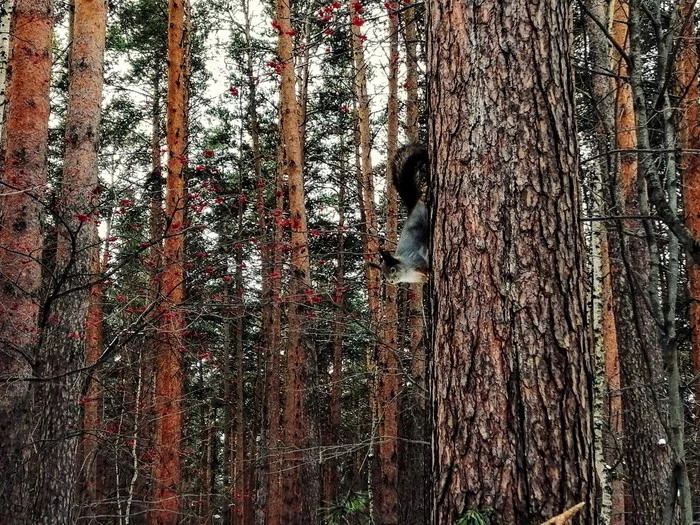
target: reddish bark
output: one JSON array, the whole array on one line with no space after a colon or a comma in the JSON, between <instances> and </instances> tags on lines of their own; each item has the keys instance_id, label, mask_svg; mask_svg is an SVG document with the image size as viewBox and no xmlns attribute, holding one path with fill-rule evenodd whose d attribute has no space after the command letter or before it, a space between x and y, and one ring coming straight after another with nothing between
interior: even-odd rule
<instances>
[{"instance_id":1,"label":"reddish bark","mask_svg":"<svg viewBox=\"0 0 700 525\"><path fill-rule=\"evenodd\" d=\"M581 232L573 85L569 37L572 21L570 5L552 0L534 4L524 0L474 2L435 0L429 4L428 79L430 89L429 126L432 222L431 271L432 362L433 450L433 524L455 523L469 511L492 511L492 521L511 525L539 523L583 500L589 504L579 523L592 523L595 486L593 467L592 366L585 327L583 238Z\"/></svg>"},{"instance_id":2,"label":"reddish bark","mask_svg":"<svg viewBox=\"0 0 700 525\"><path fill-rule=\"evenodd\" d=\"M283 504L281 522L285 525L300 525L313 522L319 499L319 480L318 463L315 457L314 422L309 403L315 368L315 347L305 329L308 322L306 300L313 292L310 276L310 265L308 247L308 235L302 167L302 142L299 106L295 91L296 75L294 67L293 33L290 21L291 14L288 0L276 0L276 19L279 23L278 53L281 71L280 100L281 163L279 168L287 178L289 213L291 225L290 255L291 271L288 323L287 365L283 417L283 433L286 450L282 460L281 480Z\"/></svg>"},{"instance_id":3,"label":"reddish bark","mask_svg":"<svg viewBox=\"0 0 700 525\"><path fill-rule=\"evenodd\" d=\"M608 229L608 239L612 300L617 340L625 343L618 346L620 400L624 413L624 429L622 447L629 487L628 497L625 501L625 520L634 523L657 523L661 521L665 498L665 485L670 475L670 455L667 449L659 448L659 439L668 440L655 388L659 377L663 377L657 325L650 308L650 266L649 247L642 222L638 220L626 220L621 223L610 223ZM640 176L637 149L639 128L635 111L632 88L627 79L632 73L626 60L613 50L611 69L619 74L614 97L614 109L617 149L630 151L620 155L613 197L616 214L633 216L643 214L643 204L647 199L645 181ZM630 23L629 2L617 0L613 7L612 37L623 50L630 50ZM618 494L615 501L621 505L623 496ZM609 373L614 374L614 362ZM619 517L621 508L614 511Z\"/></svg>"},{"instance_id":4,"label":"reddish bark","mask_svg":"<svg viewBox=\"0 0 700 525\"><path fill-rule=\"evenodd\" d=\"M2 185L0 193L0 302L3 306L0 310L0 469L4 474L0 486L0 522L10 523L23 520L15 512L15 506L28 507L21 485L21 466L24 442L28 435L27 426L29 384L15 378L32 375L30 361L34 359L38 333L39 293L41 285L41 270L40 263L42 247L41 220L41 202L46 196L48 123L49 117L49 91L51 66L52 8L49 0L20 0L15 3L12 21L11 57L8 68L7 102L4 128L5 144L4 170L0 174Z\"/></svg>"},{"instance_id":5,"label":"reddish bark","mask_svg":"<svg viewBox=\"0 0 700 525\"><path fill-rule=\"evenodd\" d=\"M88 512L91 517L95 515L95 508L100 498L98 483L98 432L101 427L101 411L103 399L103 391L98 377L94 371L87 379L88 383L83 404L83 430L82 453L84 468L85 490L89 507ZM104 284L100 282L92 286L85 336L86 341L85 364L89 366L97 362L103 351L103 320ZM97 252L93 265L93 272L95 276L101 275L107 260L107 250L104 255L101 265Z\"/></svg>"},{"instance_id":6,"label":"reddish bark","mask_svg":"<svg viewBox=\"0 0 700 525\"><path fill-rule=\"evenodd\" d=\"M183 333L185 325L185 313L182 307L184 296L184 239L183 230L185 223L185 172L187 147L188 89L189 63L189 30L188 3L175 0L169 0L168 59L168 80L166 134L169 154L165 201L166 236L163 249L163 271L160 278L160 288L163 301L160 308L158 340L155 352L155 369L156 377L154 398L157 423L156 428L153 495L154 507L149 514L149 522L154 525L179 523L181 471L181 443L183 428L182 400L183 388L182 354L184 350Z\"/></svg>"},{"instance_id":7,"label":"reddish bark","mask_svg":"<svg viewBox=\"0 0 700 525\"><path fill-rule=\"evenodd\" d=\"M700 150L700 84L698 80L699 64L693 12L694 0L682 0L680 4L680 14L683 25L677 58L675 65L677 86L676 91L681 97L678 125L678 136L680 148ZM682 153L680 166L683 179L683 201L686 225L696 239L700 238L700 155L696 153ZM688 272L688 282L690 301L689 321L691 332L693 369L695 375L700 374L700 266L691 258L687 258ZM695 381L695 395L696 411L700 414L700 381Z\"/></svg>"},{"instance_id":8,"label":"reddish bark","mask_svg":"<svg viewBox=\"0 0 700 525\"><path fill-rule=\"evenodd\" d=\"M377 326L380 330L380 342L375 348L374 365L376 369L375 382L376 409L375 419L378 432L377 459L373 480L374 500L373 508L376 521L384 525L395 525L399 524L398 481L398 457L397 452L400 374L397 356L398 349L397 286L385 286L382 326ZM388 26L390 46L389 53L387 144L387 169L386 173L387 195L386 232L387 250L395 249L397 237L398 221L398 202L396 189L393 184L393 160L397 150L398 132L398 80L397 76L399 63L397 14L390 14Z\"/></svg>"},{"instance_id":9,"label":"reddish bark","mask_svg":"<svg viewBox=\"0 0 700 525\"><path fill-rule=\"evenodd\" d=\"M87 325L90 319L91 291L97 279L99 243L97 232L98 214L98 173L97 156L103 85L103 65L106 25L106 4L101 0L76 0L70 58L68 98L63 174L57 200L60 216L52 283L43 315L55 321L44 324L36 369L39 376L56 378L38 385L35 396L35 416L40 426L36 462L42 467L36 475L36 492L32 518L37 522L69 523L75 519L74 496L75 492L78 440L68 429L81 427L80 399L84 384L66 373L82 367L86 356L86 345L95 342L87 340L94 326Z\"/></svg>"}]
</instances>

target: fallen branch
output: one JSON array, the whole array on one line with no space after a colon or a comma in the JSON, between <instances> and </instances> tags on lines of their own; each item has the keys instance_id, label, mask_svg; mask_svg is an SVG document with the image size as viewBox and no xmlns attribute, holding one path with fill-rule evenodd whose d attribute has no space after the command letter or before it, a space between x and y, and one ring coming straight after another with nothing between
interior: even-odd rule
<instances>
[{"instance_id":1,"label":"fallen branch","mask_svg":"<svg viewBox=\"0 0 700 525\"><path fill-rule=\"evenodd\" d=\"M550 519L541 525L564 525L585 506L585 502L581 502L567 510L561 514Z\"/></svg>"}]
</instances>

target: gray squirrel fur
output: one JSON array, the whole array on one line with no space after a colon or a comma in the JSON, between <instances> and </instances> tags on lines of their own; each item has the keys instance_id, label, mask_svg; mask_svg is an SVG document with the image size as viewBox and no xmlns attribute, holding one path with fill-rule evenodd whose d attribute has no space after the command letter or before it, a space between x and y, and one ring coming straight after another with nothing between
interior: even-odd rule
<instances>
[{"instance_id":1,"label":"gray squirrel fur","mask_svg":"<svg viewBox=\"0 0 700 525\"><path fill-rule=\"evenodd\" d=\"M421 283L426 282L428 274L428 245L430 232L427 207L423 199L418 180L418 173L422 165L427 172L428 166L427 150L423 145L411 144L401 148L394 157L393 183L397 190L399 196L408 209L409 213L400 236L396 249L393 253L382 249L380 253L383 261L381 267L383 275L389 283L396 284L401 282L414 283Z\"/></svg>"}]
</instances>

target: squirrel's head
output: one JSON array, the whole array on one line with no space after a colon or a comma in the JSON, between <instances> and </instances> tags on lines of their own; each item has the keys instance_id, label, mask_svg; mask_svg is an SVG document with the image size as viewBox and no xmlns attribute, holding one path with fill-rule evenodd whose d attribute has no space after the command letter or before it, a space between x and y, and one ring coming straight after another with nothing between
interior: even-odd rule
<instances>
[{"instance_id":1,"label":"squirrel's head","mask_svg":"<svg viewBox=\"0 0 700 525\"><path fill-rule=\"evenodd\" d=\"M424 270L413 268L406 264L396 257L391 252L382 250L380 253L382 260L381 270L384 277L389 284L395 284L403 282L410 283L423 283L427 281L427 274Z\"/></svg>"}]
</instances>

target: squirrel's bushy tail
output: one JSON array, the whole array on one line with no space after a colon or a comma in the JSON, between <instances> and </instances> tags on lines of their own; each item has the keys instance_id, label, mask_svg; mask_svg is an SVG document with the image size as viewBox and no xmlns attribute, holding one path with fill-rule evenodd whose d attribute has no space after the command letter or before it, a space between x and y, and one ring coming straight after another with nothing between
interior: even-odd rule
<instances>
[{"instance_id":1,"label":"squirrel's bushy tail","mask_svg":"<svg viewBox=\"0 0 700 525\"><path fill-rule=\"evenodd\" d=\"M428 154L425 146L417 144L409 144L399 149L394 158L394 177L393 182L401 199L410 211L418 203L422 196L418 179L418 173L421 166L428 167Z\"/></svg>"}]
</instances>

